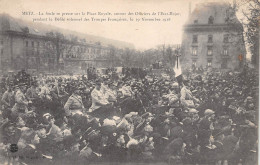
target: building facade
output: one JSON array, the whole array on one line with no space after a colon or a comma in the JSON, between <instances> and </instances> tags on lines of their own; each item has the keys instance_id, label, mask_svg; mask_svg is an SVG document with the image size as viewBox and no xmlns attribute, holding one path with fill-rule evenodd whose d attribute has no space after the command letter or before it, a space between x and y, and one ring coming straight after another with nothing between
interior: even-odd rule
<instances>
[{"instance_id":1,"label":"building facade","mask_svg":"<svg viewBox=\"0 0 260 165\"><path fill-rule=\"evenodd\" d=\"M42 28L35 25L29 25L20 20L15 19L5 14L0 14L0 69L2 72L11 71L17 71L23 69L28 72L47 73L52 73L56 72L65 73L85 73L88 67L102 68L109 67L115 67L119 65L118 59L118 55L122 52L122 48L119 48L113 45L104 45L100 42L87 42L87 38L82 39L76 36L64 34L57 29L52 29L50 32L48 28Z\"/></svg>"},{"instance_id":2,"label":"building facade","mask_svg":"<svg viewBox=\"0 0 260 165\"><path fill-rule=\"evenodd\" d=\"M190 15L190 16L187 22L184 26L184 30L182 42L182 49L181 60L182 66L189 67L189 68L193 66L200 67L214 68L223 69L232 69L230 70L238 69L242 66L246 59L246 51L243 36L243 26L238 20L235 14L235 8L230 5L231 4L223 3L210 2L208 3L198 4Z\"/></svg>"}]
</instances>

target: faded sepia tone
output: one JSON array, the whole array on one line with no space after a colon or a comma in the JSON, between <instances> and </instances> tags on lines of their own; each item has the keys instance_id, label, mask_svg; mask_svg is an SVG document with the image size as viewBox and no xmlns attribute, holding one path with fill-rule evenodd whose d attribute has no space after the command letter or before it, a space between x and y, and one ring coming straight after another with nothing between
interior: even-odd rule
<instances>
[{"instance_id":1,"label":"faded sepia tone","mask_svg":"<svg viewBox=\"0 0 260 165\"><path fill-rule=\"evenodd\" d=\"M31 20L32 16L22 16L22 11L47 12L45 11L53 12L79 12L83 11L98 12L148 12L176 12L181 14L181 16L172 17L172 21L164 23L162 22L149 22L139 23L133 22L109 23L105 22L101 23L95 23L91 22L89 23L75 22L77 23L69 22L45 22L48 24L75 31L104 37L128 42L135 43L136 48L149 48L163 43L168 44L176 44L181 41L182 31L182 26L188 18L189 12L189 1L168 0L160 1L136 1L128 0L124 1L122 0L111 2L107 0L103 1L90 1L92 0L84 1L79 0L73 1L43 1L37 0L32 2L28 0L27 1L19 0L10 1L6 0L0 0L2 10L0 11L8 13L15 17L27 20ZM202 0L192 1L191 8L195 7L196 3L203 2Z\"/></svg>"},{"instance_id":2,"label":"faded sepia tone","mask_svg":"<svg viewBox=\"0 0 260 165\"><path fill-rule=\"evenodd\" d=\"M134 164L203 165L253 165L258 163L259 70L259 33L260 1L254 0L101 0L0 0L0 164L22 164L26 165L43 164Z\"/></svg>"}]
</instances>

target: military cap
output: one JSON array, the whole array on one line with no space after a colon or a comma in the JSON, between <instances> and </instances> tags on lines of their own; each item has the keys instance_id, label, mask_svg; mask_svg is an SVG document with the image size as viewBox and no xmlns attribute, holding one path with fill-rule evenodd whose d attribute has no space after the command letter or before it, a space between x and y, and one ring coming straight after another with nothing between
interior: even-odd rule
<instances>
[{"instance_id":1,"label":"military cap","mask_svg":"<svg viewBox=\"0 0 260 165\"><path fill-rule=\"evenodd\" d=\"M216 113L214 111L210 109L206 109L204 113L204 115L211 115Z\"/></svg>"}]
</instances>

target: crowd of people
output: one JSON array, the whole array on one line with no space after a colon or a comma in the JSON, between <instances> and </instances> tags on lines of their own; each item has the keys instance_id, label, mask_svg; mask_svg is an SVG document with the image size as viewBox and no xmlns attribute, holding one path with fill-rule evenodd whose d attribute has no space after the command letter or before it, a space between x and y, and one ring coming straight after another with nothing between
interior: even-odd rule
<instances>
[{"instance_id":1,"label":"crowd of people","mask_svg":"<svg viewBox=\"0 0 260 165\"><path fill-rule=\"evenodd\" d=\"M209 72L205 71L197 73L193 72L169 79L165 79L153 76L136 77L136 74L129 74L112 78L110 73L107 77L89 76L68 77L62 76L43 76L33 77L22 71L12 78L7 76L3 77L1 81L1 104L0 163L11 163L34 164L38 161L42 163L79 164L95 162L163 162L171 164L216 164L220 165L235 164L246 164L251 165L257 163L257 151L258 137L257 133L258 109L258 73L252 69L246 68L240 72Z\"/></svg>"}]
</instances>

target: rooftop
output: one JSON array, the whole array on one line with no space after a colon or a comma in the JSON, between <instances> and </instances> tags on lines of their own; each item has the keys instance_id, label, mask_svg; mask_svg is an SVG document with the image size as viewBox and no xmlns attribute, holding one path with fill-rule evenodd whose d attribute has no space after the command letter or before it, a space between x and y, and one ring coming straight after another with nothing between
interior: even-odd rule
<instances>
[{"instance_id":1,"label":"rooftop","mask_svg":"<svg viewBox=\"0 0 260 165\"><path fill-rule=\"evenodd\" d=\"M42 36L46 36L46 33L53 32L59 32L63 34L67 39L69 39L74 36L79 38L80 39L85 39L86 43L93 44L100 42L102 46L107 46L111 45L115 47L120 49L127 48L134 48L134 45L131 43L111 39L98 36L91 35L70 30L66 29L64 29L49 25L41 23L35 23L11 17L10 15L3 13L1 14L0 15L0 31L7 31L24 32L25 29L29 30L29 33L32 34Z\"/></svg>"},{"instance_id":2,"label":"rooftop","mask_svg":"<svg viewBox=\"0 0 260 165\"><path fill-rule=\"evenodd\" d=\"M214 24L226 24L226 20L229 18L232 18L236 23L240 23L234 14L234 10L230 3L224 2L206 2L202 3L197 4L195 8L192 12L190 16L185 25L198 24L198 25L209 24L209 19L211 16L213 23Z\"/></svg>"}]
</instances>

